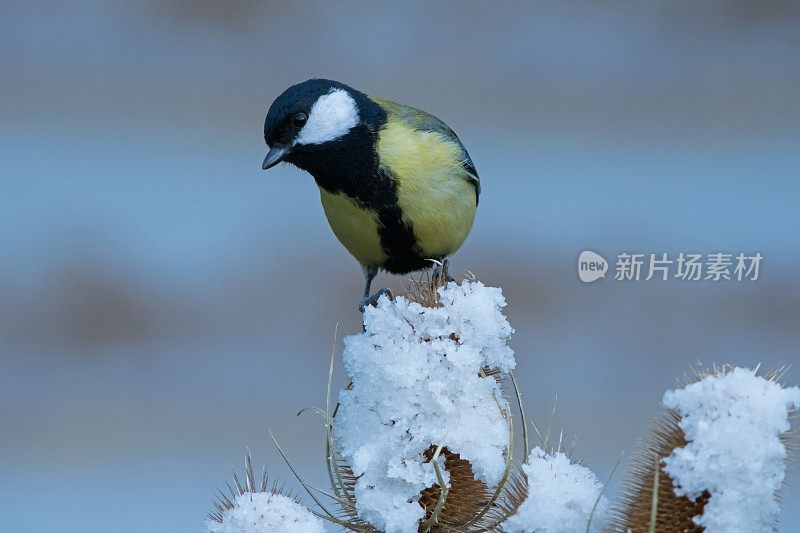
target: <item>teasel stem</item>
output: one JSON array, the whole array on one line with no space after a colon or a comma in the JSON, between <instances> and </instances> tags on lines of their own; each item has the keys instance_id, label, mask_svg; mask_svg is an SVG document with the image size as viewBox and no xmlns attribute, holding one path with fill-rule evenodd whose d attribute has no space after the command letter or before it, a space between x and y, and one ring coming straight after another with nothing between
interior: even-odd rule
<instances>
[{"instance_id":1,"label":"teasel stem","mask_svg":"<svg viewBox=\"0 0 800 533\"><path fill-rule=\"evenodd\" d=\"M525 413L523 405L521 393L519 389L515 378L513 372L509 372L509 376L515 393L522 423L523 445L523 451L526 455L530 451L528 439L528 434L527 425L525 422Z\"/></svg>"},{"instance_id":2,"label":"teasel stem","mask_svg":"<svg viewBox=\"0 0 800 533\"><path fill-rule=\"evenodd\" d=\"M433 525L437 524L446 500L449 493L449 489L443 477L438 463L438 459L444 446L441 443L437 448L431 460L436 474L440 489L440 494L436 504L429 518L423 525L423 529L424 533L429 533ZM445 440L443 436L442 441Z\"/></svg>"},{"instance_id":3,"label":"teasel stem","mask_svg":"<svg viewBox=\"0 0 800 533\"><path fill-rule=\"evenodd\" d=\"M656 524L658 505L658 490L660 474L660 458L658 454L654 454L654 478L652 491L653 491L651 508L649 529L649 533L656 533Z\"/></svg>"}]
</instances>

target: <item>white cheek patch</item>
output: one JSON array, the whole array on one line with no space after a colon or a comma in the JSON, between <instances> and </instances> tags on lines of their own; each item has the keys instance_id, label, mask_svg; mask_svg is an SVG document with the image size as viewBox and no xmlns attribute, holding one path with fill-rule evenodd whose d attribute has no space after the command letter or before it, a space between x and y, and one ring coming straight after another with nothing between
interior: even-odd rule
<instances>
[{"instance_id":1,"label":"white cheek patch","mask_svg":"<svg viewBox=\"0 0 800 533\"><path fill-rule=\"evenodd\" d=\"M355 101L345 90L337 89L320 97L311 108L307 122L297 136L294 144L320 144L340 138L346 134L359 123L358 109Z\"/></svg>"}]
</instances>

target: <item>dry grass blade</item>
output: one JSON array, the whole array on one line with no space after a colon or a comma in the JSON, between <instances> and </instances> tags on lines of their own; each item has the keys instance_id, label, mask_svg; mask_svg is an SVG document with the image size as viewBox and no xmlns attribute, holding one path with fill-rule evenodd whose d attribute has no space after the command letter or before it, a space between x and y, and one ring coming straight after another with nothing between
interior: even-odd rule
<instances>
[{"instance_id":1,"label":"dry grass blade","mask_svg":"<svg viewBox=\"0 0 800 533\"><path fill-rule=\"evenodd\" d=\"M332 382L335 355L336 341L338 334L338 324L337 322L334 334L334 339L330 362L326 394L325 422L326 424L326 460L327 468L331 485L338 497L347 499L347 505L345 509L347 515L355 519L355 497L353 493L355 481L351 471L349 473L352 479L349 485L345 483L345 477L340 466L341 459L337 457L334 444L332 438L332 432L334 420L330 410Z\"/></svg>"},{"instance_id":2,"label":"dry grass blade","mask_svg":"<svg viewBox=\"0 0 800 533\"><path fill-rule=\"evenodd\" d=\"M322 516L327 519L329 518L336 522L338 521L335 515L328 510L319 500L309 487L312 487L302 479L294 468L291 462L278 443L274 435L269 430L269 434L280 454L292 473L298 481L317 505L327 516Z\"/></svg>"},{"instance_id":3,"label":"dry grass blade","mask_svg":"<svg viewBox=\"0 0 800 533\"><path fill-rule=\"evenodd\" d=\"M591 525L597 510L599 504L608 486L621 463L624 454L624 450L618 458L609 475L598 494L591 511L586 526L585 533L589 533L591 530Z\"/></svg>"},{"instance_id":4,"label":"dry grass blade","mask_svg":"<svg viewBox=\"0 0 800 533\"><path fill-rule=\"evenodd\" d=\"M417 303L424 307L436 308L441 306L438 293L439 288L445 286L447 282L443 278L435 279L431 278L426 272L418 279L412 279L404 284L404 296L408 301Z\"/></svg>"}]
</instances>

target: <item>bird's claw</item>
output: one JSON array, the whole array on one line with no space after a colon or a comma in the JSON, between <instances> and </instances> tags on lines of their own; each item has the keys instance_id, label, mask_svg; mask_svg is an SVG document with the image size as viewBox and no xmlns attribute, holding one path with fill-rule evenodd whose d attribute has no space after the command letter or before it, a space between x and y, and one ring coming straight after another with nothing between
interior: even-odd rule
<instances>
[{"instance_id":1,"label":"bird's claw","mask_svg":"<svg viewBox=\"0 0 800 533\"><path fill-rule=\"evenodd\" d=\"M432 278L434 285L438 285L442 283L442 280L445 280L445 283L454 282L456 279L449 274L449 261L450 260L446 259L439 264L436 264L433 269Z\"/></svg>"},{"instance_id":2,"label":"bird's claw","mask_svg":"<svg viewBox=\"0 0 800 533\"><path fill-rule=\"evenodd\" d=\"M393 293L390 289L386 288L382 288L374 294L370 296L366 296L362 301L359 307L359 310L362 314L368 306L377 306L379 298L384 295L388 297L390 301L394 301L395 297Z\"/></svg>"}]
</instances>

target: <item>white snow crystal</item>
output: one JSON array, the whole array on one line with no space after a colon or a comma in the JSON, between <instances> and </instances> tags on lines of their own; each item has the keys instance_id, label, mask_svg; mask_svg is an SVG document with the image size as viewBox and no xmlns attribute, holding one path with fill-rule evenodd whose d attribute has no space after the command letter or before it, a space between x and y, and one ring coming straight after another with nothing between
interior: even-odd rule
<instances>
[{"instance_id":1,"label":"white snow crystal","mask_svg":"<svg viewBox=\"0 0 800 533\"><path fill-rule=\"evenodd\" d=\"M591 531L600 531L605 524L609 506L607 499L601 495L603 486L592 471L585 467L571 462L568 456L560 452L549 454L537 446L531 452L527 462L522 468L527 478L528 486L527 497L516 513L503 524L504 531L511 533L535 532L540 533L572 533L585 531L591 515Z\"/></svg>"},{"instance_id":2,"label":"white snow crystal","mask_svg":"<svg viewBox=\"0 0 800 533\"><path fill-rule=\"evenodd\" d=\"M321 520L307 509L289 497L269 492L246 492L235 499L235 508L224 510L222 523L210 519L206 520L207 533L325 533L325 529Z\"/></svg>"},{"instance_id":3,"label":"white snow crystal","mask_svg":"<svg viewBox=\"0 0 800 533\"><path fill-rule=\"evenodd\" d=\"M334 436L344 457L358 477L355 489L358 514L377 528L389 532L415 532L424 513L418 502L419 492L437 482L433 467L422 454L433 445L442 445L471 463L476 477L490 484L498 482L504 470L509 428L498 404L502 405L501 392L495 380L479 376L481 369L487 367L507 372L514 368L513 351L505 344L513 331L500 309L506 304L500 289L487 287L478 282L464 282L439 289L441 308L425 308L400 297L393 301L381 297L377 307L368 307L364 314L365 332L346 338L343 360L354 387L340 393L340 407L334 428Z\"/></svg>"},{"instance_id":4,"label":"white snow crystal","mask_svg":"<svg viewBox=\"0 0 800 533\"><path fill-rule=\"evenodd\" d=\"M693 519L709 533L722 532L728 533L772 531L780 512L775 494L784 480L786 450L779 436L790 429L789 411L800 406L800 391L799 387L783 388L780 384L755 375L753 370L736 368L721 375L711 375L680 390L668 391L663 398L664 405L678 412L681 417L679 424L689 444L676 450L664 460L664 469L672 478L677 496L685 495L694 500L707 490L711 495L702 515Z\"/></svg>"}]
</instances>

